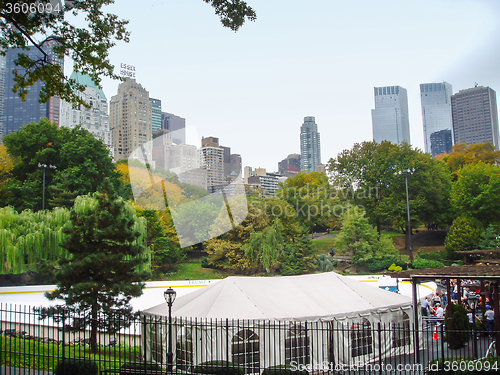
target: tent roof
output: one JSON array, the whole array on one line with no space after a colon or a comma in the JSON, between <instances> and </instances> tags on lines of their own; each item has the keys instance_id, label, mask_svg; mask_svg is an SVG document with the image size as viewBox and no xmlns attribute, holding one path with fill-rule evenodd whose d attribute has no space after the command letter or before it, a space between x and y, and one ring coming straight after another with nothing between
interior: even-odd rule
<instances>
[{"instance_id":1,"label":"tent roof","mask_svg":"<svg viewBox=\"0 0 500 375\"><path fill-rule=\"evenodd\" d=\"M172 308L172 316L189 317L228 319L276 319L283 320L287 319L316 318L338 316L349 316L353 313L398 307L411 305L411 299L405 296L379 289L345 277L333 272L298 276L274 277L230 277L204 288L177 298ZM165 302L159 305L143 311L147 314L164 316L168 315L168 308Z\"/></svg>"}]
</instances>

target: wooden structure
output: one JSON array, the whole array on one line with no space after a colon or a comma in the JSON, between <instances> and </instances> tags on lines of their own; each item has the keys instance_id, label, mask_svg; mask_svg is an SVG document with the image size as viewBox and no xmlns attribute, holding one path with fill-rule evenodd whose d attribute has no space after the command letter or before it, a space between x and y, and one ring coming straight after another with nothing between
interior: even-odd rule
<instances>
[{"instance_id":1,"label":"wooden structure","mask_svg":"<svg viewBox=\"0 0 500 375\"><path fill-rule=\"evenodd\" d=\"M417 297L417 285L424 282L440 280L446 284L448 301L451 301L451 280L456 279L458 290L458 299L457 303L461 305L461 299L462 293L461 289L463 280L477 280L482 298L481 308L484 315L486 307L484 296L493 295L493 307L495 316L496 348L497 353L500 353L500 309L499 305L500 277L500 264L495 263L493 264L483 264L459 266L452 266L437 268L419 269L388 273L385 274L394 278L405 279L410 279L412 284L413 305L414 311L415 327L418 327L418 312L420 304ZM416 334L415 344L417 359L419 358L418 343L420 343ZM492 250L496 252L500 250Z\"/></svg>"},{"instance_id":2,"label":"wooden structure","mask_svg":"<svg viewBox=\"0 0 500 375\"><path fill-rule=\"evenodd\" d=\"M488 265L493 264L500 264L500 258L499 260L500 252L500 248L495 250L479 250L461 251L457 251L456 253L464 256L464 261L466 265L471 264L484 264Z\"/></svg>"}]
</instances>

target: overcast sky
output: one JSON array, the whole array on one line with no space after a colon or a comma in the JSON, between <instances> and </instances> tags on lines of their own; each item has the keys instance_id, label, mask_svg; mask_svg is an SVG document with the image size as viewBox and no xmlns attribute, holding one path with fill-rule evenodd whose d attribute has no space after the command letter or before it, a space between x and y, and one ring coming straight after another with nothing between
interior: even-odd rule
<instances>
[{"instance_id":1,"label":"overcast sky","mask_svg":"<svg viewBox=\"0 0 500 375\"><path fill-rule=\"evenodd\" d=\"M453 87L453 91L473 87L475 82L500 91L500 1L493 0L247 0L257 13L257 21L246 23L236 34L221 25L211 6L200 0L119 0L109 9L122 18L130 19L131 43L120 43L111 51L111 58L118 70L121 62L136 66L138 80L149 92L151 97L162 99L162 110L186 118L186 124L196 128L199 135L219 137L221 144L242 155L244 166L263 167L270 171L277 171L277 163L292 153L300 153L299 139L300 127L305 116L315 116L321 136L322 162L326 162L344 149L350 149L354 143L372 139L371 110L374 106L373 86L400 85L408 90L411 135L412 146L423 148L423 136L419 89L419 83L448 81ZM103 79L103 87L108 100L117 92L118 82Z\"/></svg>"}]
</instances>

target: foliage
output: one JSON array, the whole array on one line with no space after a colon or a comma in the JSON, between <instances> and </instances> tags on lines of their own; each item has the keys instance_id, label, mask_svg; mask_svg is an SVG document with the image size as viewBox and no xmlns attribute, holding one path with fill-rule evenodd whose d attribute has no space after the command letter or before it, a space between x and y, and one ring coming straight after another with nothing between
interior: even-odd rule
<instances>
[{"instance_id":1,"label":"foliage","mask_svg":"<svg viewBox=\"0 0 500 375\"><path fill-rule=\"evenodd\" d=\"M325 254L321 254L318 258L318 270L321 272L328 272L333 271L334 267L334 264L329 260Z\"/></svg>"},{"instance_id":2,"label":"foliage","mask_svg":"<svg viewBox=\"0 0 500 375\"><path fill-rule=\"evenodd\" d=\"M397 265L394 262L388 269L388 271L393 272L399 272L403 270L403 268L402 267Z\"/></svg>"},{"instance_id":3,"label":"foliage","mask_svg":"<svg viewBox=\"0 0 500 375\"><path fill-rule=\"evenodd\" d=\"M20 67L14 71L15 90L24 101L29 88L39 81L44 82L39 101L45 103L53 96L58 96L68 102L86 105L77 93L84 90L84 86L71 79L67 79L57 61L69 57L73 62L73 70L89 75L98 86L101 81L101 76L120 79L115 73L109 57L110 50L120 41L129 42L129 33L126 29L127 20L120 20L117 15L106 13L104 8L109 4L113 4L115 0L105 0L58 2L67 5L40 13L35 5L40 3L35 0L27 0L22 2L35 7L34 11L24 12L16 11L17 1L10 0L0 3L0 50L4 55L9 47L25 49L31 44L40 51L40 58L32 59L22 52L15 62ZM242 0L203 0L213 7L223 26L235 31L247 20L255 21L256 17L255 11ZM80 16L84 23L72 24L63 13L70 12L75 16ZM53 50L56 59L50 59L45 47L54 43Z\"/></svg>"},{"instance_id":4,"label":"foliage","mask_svg":"<svg viewBox=\"0 0 500 375\"><path fill-rule=\"evenodd\" d=\"M289 178L284 182L280 184L280 189L276 191L276 197L280 198L288 202L295 211L298 219L300 223L308 228L313 232L317 229L322 228L330 228L335 226L343 212L343 208L338 205L340 202L335 192L330 185L326 174L319 172L310 172L302 171L294 176Z\"/></svg>"},{"instance_id":5,"label":"foliage","mask_svg":"<svg viewBox=\"0 0 500 375\"><path fill-rule=\"evenodd\" d=\"M453 175L466 165L481 162L488 164L497 164L500 160L500 151L496 149L494 145L489 142L472 144L468 146L464 143L457 144L452 147L450 154L444 154L440 155L436 158L445 162L446 165Z\"/></svg>"},{"instance_id":6,"label":"foliage","mask_svg":"<svg viewBox=\"0 0 500 375\"><path fill-rule=\"evenodd\" d=\"M393 264L397 264L397 257L393 255L391 256L382 256L370 258L357 262L356 265L358 267L365 267L368 271L373 272L378 272L383 271L389 268Z\"/></svg>"},{"instance_id":7,"label":"foliage","mask_svg":"<svg viewBox=\"0 0 500 375\"><path fill-rule=\"evenodd\" d=\"M500 233L497 227L494 226L490 224L486 229L484 233L484 239L480 242L478 247L481 249L499 249L500 247Z\"/></svg>"},{"instance_id":8,"label":"foliage","mask_svg":"<svg viewBox=\"0 0 500 375\"><path fill-rule=\"evenodd\" d=\"M454 220L449 232L445 239L445 248L450 259L454 258L454 253L457 251L462 251L476 249L484 238L484 234L482 226L480 222L473 218L460 216Z\"/></svg>"},{"instance_id":9,"label":"foliage","mask_svg":"<svg viewBox=\"0 0 500 375\"><path fill-rule=\"evenodd\" d=\"M278 221L273 223L269 226L258 232L254 232L250 234L250 238L246 244L242 248L245 252L245 257L250 261L252 265L261 266L265 269L267 273L273 273L280 263L280 258L284 243L282 234L283 228L282 224Z\"/></svg>"},{"instance_id":10,"label":"foliage","mask_svg":"<svg viewBox=\"0 0 500 375\"><path fill-rule=\"evenodd\" d=\"M5 201L5 205L11 205L20 211L27 208L37 210L42 208L43 171L38 165L42 164L56 166L56 169L46 168L45 178L47 186L54 186L72 192L73 197L77 195L84 195L98 190L105 178L109 178L115 189L121 184L108 150L102 141L96 138L88 131L79 127L58 129L57 125L52 123L46 119L41 119L39 123L31 123L24 126L16 132L4 136L4 143L9 153L16 161L12 171L12 179L4 188L10 192L9 198ZM46 200L54 206L57 190L47 188L45 192Z\"/></svg>"},{"instance_id":11,"label":"foliage","mask_svg":"<svg viewBox=\"0 0 500 375\"><path fill-rule=\"evenodd\" d=\"M286 201L276 198L264 198L260 196L249 196L248 214L240 225L218 237L205 242L206 250L209 255L209 263L216 268L230 269L246 273L267 269L271 272L278 268L286 274L294 274L308 272L314 265L313 248L297 221L294 209ZM221 215L215 220L214 227L221 226Z\"/></svg>"},{"instance_id":12,"label":"foliage","mask_svg":"<svg viewBox=\"0 0 500 375\"><path fill-rule=\"evenodd\" d=\"M449 198L451 183L448 172L443 162L437 161L427 154L416 148L414 149L408 144L397 145L387 141L380 142L366 142L355 144L351 150L345 150L335 158L330 159L328 166L333 186L339 190L338 196L343 200L364 208L367 216L372 224L376 225L380 234L382 224L388 224L400 228L408 228L407 218L405 176L401 172L408 169L413 172L408 178L408 188L411 211L412 227L417 227L417 223L435 223L439 225L446 224L449 219Z\"/></svg>"},{"instance_id":13,"label":"foliage","mask_svg":"<svg viewBox=\"0 0 500 375\"><path fill-rule=\"evenodd\" d=\"M467 311L464 306L455 304L451 302L447 305L445 317L445 329L446 335L445 339L448 343L448 346L452 349L461 349L470 339L471 334L470 329L469 319L467 315Z\"/></svg>"},{"instance_id":14,"label":"foliage","mask_svg":"<svg viewBox=\"0 0 500 375\"><path fill-rule=\"evenodd\" d=\"M426 258L417 257L415 261L412 263L412 267L416 269L435 268L445 267L443 263L437 260L425 259Z\"/></svg>"},{"instance_id":15,"label":"foliage","mask_svg":"<svg viewBox=\"0 0 500 375\"><path fill-rule=\"evenodd\" d=\"M0 144L0 201L5 201L9 195L8 191L3 187L10 182L9 181L12 177L12 172L14 165L14 160L7 151L6 147L2 144Z\"/></svg>"},{"instance_id":16,"label":"foliage","mask_svg":"<svg viewBox=\"0 0 500 375\"><path fill-rule=\"evenodd\" d=\"M193 373L202 374L225 375L245 375L245 368L235 363L219 360L221 361L212 361L204 362L200 364L193 367L192 371Z\"/></svg>"},{"instance_id":17,"label":"foliage","mask_svg":"<svg viewBox=\"0 0 500 375\"><path fill-rule=\"evenodd\" d=\"M457 181L453 184L451 196L451 202L454 208L460 216L468 216L476 219L482 223L484 227L490 224L500 223L500 202L497 198L500 194L500 169L497 165L487 164L481 162L473 164L469 164L465 166L456 173Z\"/></svg>"},{"instance_id":18,"label":"foliage","mask_svg":"<svg viewBox=\"0 0 500 375\"><path fill-rule=\"evenodd\" d=\"M376 257L398 255L394 245L390 239L379 240L376 230L369 222L364 213L354 207L346 213L342 221L342 228L339 234L336 238L335 247L339 254L344 254L352 256L354 262L357 263ZM391 263L384 267L385 270Z\"/></svg>"},{"instance_id":19,"label":"foliage","mask_svg":"<svg viewBox=\"0 0 500 375\"><path fill-rule=\"evenodd\" d=\"M59 246L64 237L62 229L69 219L69 210L62 208L57 208L51 211L41 211L34 213L28 209L19 214L11 207L0 208L0 274L17 274L32 271L39 271L42 266L55 265L57 261L68 257L68 252Z\"/></svg>"},{"instance_id":20,"label":"foliage","mask_svg":"<svg viewBox=\"0 0 500 375\"><path fill-rule=\"evenodd\" d=\"M64 375L68 374L77 375L99 375L99 368L97 362L93 360L86 358L67 358L67 359L59 361L54 372L54 375Z\"/></svg>"},{"instance_id":21,"label":"foliage","mask_svg":"<svg viewBox=\"0 0 500 375\"><path fill-rule=\"evenodd\" d=\"M144 219L137 219L134 208L113 192L111 185L107 181L103 191L90 195L78 197L70 215L70 221L62 228L66 236L61 246L71 254L71 258L60 260L60 268L54 274L58 289L45 295L51 300L62 299L65 303L67 309L76 311L86 316L85 323L91 326L90 344L94 353L97 349L97 335L99 328L111 334L118 331L126 321L123 317L133 316L130 298L141 296L144 285L143 281L150 275L144 267L146 260L144 256L145 244ZM113 318L120 315L119 321Z\"/></svg>"}]
</instances>

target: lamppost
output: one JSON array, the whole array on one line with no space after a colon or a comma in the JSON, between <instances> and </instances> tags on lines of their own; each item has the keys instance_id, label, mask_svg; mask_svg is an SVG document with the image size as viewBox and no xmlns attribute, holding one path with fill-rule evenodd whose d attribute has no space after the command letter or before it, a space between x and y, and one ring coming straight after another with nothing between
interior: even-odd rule
<instances>
[{"instance_id":1,"label":"lamppost","mask_svg":"<svg viewBox=\"0 0 500 375\"><path fill-rule=\"evenodd\" d=\"M405 176L406 197L407 209L408 229L408 233L407 237L408 241L407 246L409 254L410 260L412 263L414 259L413 254L412 235L411 222L410 207L409 202L408 181L408 175L412 174L414 170L408 169L404 169L404 170L399 173L406 175Z\"/></svg>"},{"instance_id":2,"label":"lamppost","mask_svg":"<svg viewBox=\"0 0 500 375\"><path fill-rule=\"evenodd\" d=\"M475 314L479 301L479 297L476 293L470 292L468 295L467 301L470 309L471 309L472 313L473 337L473 351L474 359L478 359L477 346L477 337L476 324L475 320L476 318Z\"/></svg>"},{"instance_id":3,"label":"lamppost","mask_svg":"<svg viewBox=\"0 0 500 375\"><path fill-rule=\"evenodd\" d=\"M167 364L167 373L172 373L173 367L173 361L172 338L172 317L171 313L172 307L176 297L176 292L170 287L164 291L164 297L166 302L168 306L169 313L168 320L169 327L168 336L168 343Z\"/></svg>"},{"instance_id":4,"label":"lamppost","mask_svg":"<svg viewBox=\"0 0 500 375\"><path fill-rule=\"evenodd\" d=\"M46 209L45 208L45 172L47 168L54 169L58 168L55 165L49 164L50 165L38 163L38 168L44 169L43 170L43 183L42 202L42 210Z\"/></svg>"}]
</instances>

